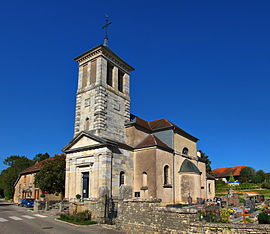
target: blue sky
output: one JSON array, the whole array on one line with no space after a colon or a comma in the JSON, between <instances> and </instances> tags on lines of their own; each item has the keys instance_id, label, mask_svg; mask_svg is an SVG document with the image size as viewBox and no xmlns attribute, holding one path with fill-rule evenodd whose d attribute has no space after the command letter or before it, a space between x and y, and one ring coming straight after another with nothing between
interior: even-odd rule
<instances>
[{"instance_id":1,"label":"blue sky","mask_svg":"<svg viewBox=\"0 0 270 234\"><path fill-rule=\"evenodd\" d=\"M258 169L269 171L270 110L269 105L270 94L269 90L270 60L270 1L186 1L88 1L84 0L64 1L2 1L0 9L0 52L0 74L1 78L0 93L1 113L0 118L0 161L10 155L24 155L31 158L36 154L47 152L52 155L59 152L72 139L75 107L75 97L77 85L77 64L73 59L87 50L103 42L103 33L101 27L104 22L104 15L109 13L112 23L109 32L109 47L116 53L136 69L131 76L131 112L147 120L167 118L200 139L197 147L208 154L212 162L212 168L229 166L248 165ZM4 168L1 162L0 170Z\"/></svg>"}]
</instances>

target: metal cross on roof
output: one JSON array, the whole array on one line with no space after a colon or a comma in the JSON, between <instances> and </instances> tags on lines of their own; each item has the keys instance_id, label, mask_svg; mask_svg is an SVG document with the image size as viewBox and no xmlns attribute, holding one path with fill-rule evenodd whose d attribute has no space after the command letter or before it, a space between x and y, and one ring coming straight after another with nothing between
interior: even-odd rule
<instances>
[{"instance_id":1,"label":"metal cross on roof","mask_svg":"<svg viewBox=\"0 0 270 234\"><path fill-rule=\"evenodd\" d=\"M106 30L105 31L104 44L103 45L107 47L108 47L108 26L113 22L109 22L108 18L110 17L108 15L104 16L106 17L105 23L106 22L104 26L101 28Z\"/></svg>"}]
</instances>

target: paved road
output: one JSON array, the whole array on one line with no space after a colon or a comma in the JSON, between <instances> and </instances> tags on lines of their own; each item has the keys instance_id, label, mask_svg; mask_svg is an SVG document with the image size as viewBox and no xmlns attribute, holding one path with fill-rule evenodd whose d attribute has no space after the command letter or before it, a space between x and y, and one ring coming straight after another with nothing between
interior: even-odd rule
<instances>
[{"instance_id":1,"label":"paved road","mask_svg":"<svg viewBox=\"0 0 270 234\"><path fill-rule=\"evenodd\" d=\"M12 205L3 201L0 201L0 234L42 234L46 233L57 234L85 233L106 234L117 234L122 233L99 225L88 226L86 227L77 227L67 224L55 221L55 217L42 215L31 212L25 208Z\"/></svg>"}]
</instances>

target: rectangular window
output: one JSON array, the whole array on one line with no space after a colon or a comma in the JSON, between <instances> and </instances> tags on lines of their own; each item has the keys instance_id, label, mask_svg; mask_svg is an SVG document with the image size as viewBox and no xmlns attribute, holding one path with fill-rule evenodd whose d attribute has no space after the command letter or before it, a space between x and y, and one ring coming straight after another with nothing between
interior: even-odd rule
<instances>
[{"instance_id":1,"label":"rectangular window","mask_svg":"<svg viewBox=\"0 0 270 234\"><path fill-rule=\"evenodd\" d=\"M88 65L84 65L83 67L82 82L82 88L86 87L87 85L87 77L88 69Z\"/></svg>"},{"instance_id":2,"label":"rectangular window","mask_svg":"<svg viewBox=\"0 0 270 234\"><path fill-rule=\"evenodd\" d=\"M24 177L24 183L26 183L26 174Z\"/></svg>"},{"instance_id":3,"label":"rectangular window","mask_svg":"<svg viewBox=\"0 0 270 234\"><path fill-rule=\"evenodd\" d=\"M107 84L111 86L112 86L112 81L113 69L114 67L111 63L107 62Z\"/></svg>"},{"instance_id":4,"label":"rectangular window","mask_svg":"<svg viewBox=\"0 0 270 234\"><path fill-rule=\"evenodd\" d=\"M123 81L124 75L125 73L120 70L118 70L118 90L121 92L123 92Z\"/></svg>"},{"instance_id":5,"label":"rectangular window","mask_svg":"<svg viewBox=\"0 0 270 234\"><path fill-rule=\"evenodd\" d=\"M96 60L92 61L91 63L90 78L90 84L95 84L96 80L96 64L97 64Z\"/></svg>"}]
</instances>

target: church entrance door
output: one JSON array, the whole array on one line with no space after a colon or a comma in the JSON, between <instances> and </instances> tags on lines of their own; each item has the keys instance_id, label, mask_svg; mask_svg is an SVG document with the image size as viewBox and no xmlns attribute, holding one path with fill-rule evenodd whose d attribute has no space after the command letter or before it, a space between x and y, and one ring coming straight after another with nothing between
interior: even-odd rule
<instances>
[{"instance_id":1,"label":"church entrance door","mask_svg":"<svg viewBox=\"0 0 270 234\"><path fill-rule=\"evenodd\" d=\"M89 196L89 172L85 172L81 173L83 174L82 178L83 186L82 185L83 189L82 194L83 194L82 198L88 198Z\"/></svg>"}]
</instances>

